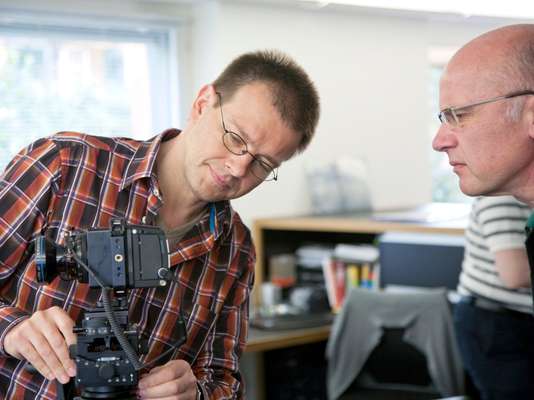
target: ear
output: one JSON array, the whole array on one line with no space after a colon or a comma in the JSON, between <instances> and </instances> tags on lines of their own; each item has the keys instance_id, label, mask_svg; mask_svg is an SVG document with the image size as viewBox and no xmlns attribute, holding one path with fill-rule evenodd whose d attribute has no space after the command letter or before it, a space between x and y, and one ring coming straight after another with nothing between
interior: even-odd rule
<instances>
[{"instance_id":1,"label":"ear","mask_svg":"<svg viewBox=\"0 0 534 400\"><path fill-rule=\"evenodd\" d=\"M218 100L217 95L215 89L213 85L209 84L210 85L205 85L200 89L198 94L193 103L189 118L192 121L194 121L200 117L205 111L207 107L212 107L216 105Z\"/></svg>"}]
</instances>

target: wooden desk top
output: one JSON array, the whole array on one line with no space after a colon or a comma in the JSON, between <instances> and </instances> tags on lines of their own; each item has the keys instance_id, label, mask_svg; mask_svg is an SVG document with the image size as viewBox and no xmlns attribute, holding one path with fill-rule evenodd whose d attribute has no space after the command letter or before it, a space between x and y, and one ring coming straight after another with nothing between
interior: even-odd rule
<instances>
[{"instance_id":1,"label":"wooden desk top","mask_svg":"<svg viewBox=\"0 0 534 400\"><path fill-rule=\"evenodd\" d=\"M245 351L249 352L270 350L316 342L328 339L331 327L330 325L318 327L292 330L263 330L251 327L249 330L249 335Z\"/></svg>"},{"instance_id":2,"label":"wooden desk top","mask_svg":"<svg viewBox=\"0 0 534 400\"><path fill-rule=\"evenodd\" d=\"M341 215L337 216L311 216L268 218L254 220L254 230L257 234L261 229L305 231L354 233L382 233L388 231L429 233L439 233L459 235L463 234L466 226L470 205L462 204L433 203L410 210L405 210L388 212Z\"/></svg>"}]
</instances>

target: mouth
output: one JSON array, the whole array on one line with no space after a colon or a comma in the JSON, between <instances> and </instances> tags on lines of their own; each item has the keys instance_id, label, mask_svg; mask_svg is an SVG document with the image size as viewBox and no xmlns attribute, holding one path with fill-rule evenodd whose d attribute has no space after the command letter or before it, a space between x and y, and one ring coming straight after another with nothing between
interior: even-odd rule
<instances>
[{"instance_id":1,"label":"mouth","mask_svg":"<svg viewBox=\"0 0 534 400\"><path fill-rule=\"evenodd\" d=\"M230 189L229 180L230 179L226 179L221 175L220 175L210 166L209 165L209 169L214 182L220 188L225 190Z\"/></svg>"},{"instance_id":2,"label":"mouth","mask_svg":"<svg viewBox=\"0 0 534 400\"><path fill-rule=\"evenodd\" d=\"M449 163L453 168L453 172L458 173L464 166L465 168L465 164L463 163L452 161L449 162Z\"/></svg>"}]
</instances>

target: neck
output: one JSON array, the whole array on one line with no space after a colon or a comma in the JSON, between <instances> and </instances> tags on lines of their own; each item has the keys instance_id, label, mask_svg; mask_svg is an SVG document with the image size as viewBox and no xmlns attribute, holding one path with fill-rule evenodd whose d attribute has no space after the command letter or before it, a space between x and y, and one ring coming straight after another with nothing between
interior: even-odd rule
<instances>
[{"instance_id":1,"label":"neck","mask_svg":"<svg viewBox=\"0 0 534 400\"><path fill-rule=\"evenodd\" d=\"M520 188L519 190L511 192L510 194L517 199L522 202L528 205L529 207L534 208L534 185L534 181L530 187L528 187Z\"/></svg>"},{"instance_id":2,"label":"neck","mask_svg":"<svg viewBox=\"0 0 534 400\"><path fill-rule=\"evenodd\" d=\"M166 142L162 142L156 161L156 172L163 199L163 206L159 209L159 214L167 228L172 229L183 225L192 220L200 214L207 204L193 197L190 191L179 189L187 187L184 175L183 160L183 153L179 150L182 146L180 139L181 135L178 136Z\"/></svg>"},{"instance_id":3,"label":"neck","mask_svg":"<svg viewBox=\"0 0 534 400\"><path fill-rule=\"evenodd\" d=\"M528 205L532 208L534 208L534 162L530 167L524 169L524 173L519 173L513 178L509 182L508 187L503 190L503 194L509 194L516 198L520 201ZM500 193L496 193L493 195L497 195Z\"/></svg>"}]
</instances>

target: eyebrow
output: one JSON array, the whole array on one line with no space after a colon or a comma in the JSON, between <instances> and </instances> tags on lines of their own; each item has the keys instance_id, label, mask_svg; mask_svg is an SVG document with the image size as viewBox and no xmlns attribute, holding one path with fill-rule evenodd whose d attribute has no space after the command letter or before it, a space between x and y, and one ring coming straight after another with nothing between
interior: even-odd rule
<instances>
[{"instance_id":1,"label":"eyebrow","mask_svg":"<svg viewBox=\"0 0 534 400\"><path fill-rule=\"evenodd\" d=\"M232 125L236 127L238 132L235 132L245 140L247 144L252 143L253 145L253 141L250 138L250 137L243 128L230 117L228 120ZM261 154L255 154L253 153L255 157L256 157L263 161L266 161L271 164L271 167L276 168L278 168L281 164L281 162L276 162L272 157L259 153Z\"/></svg>"}]
</instances>

